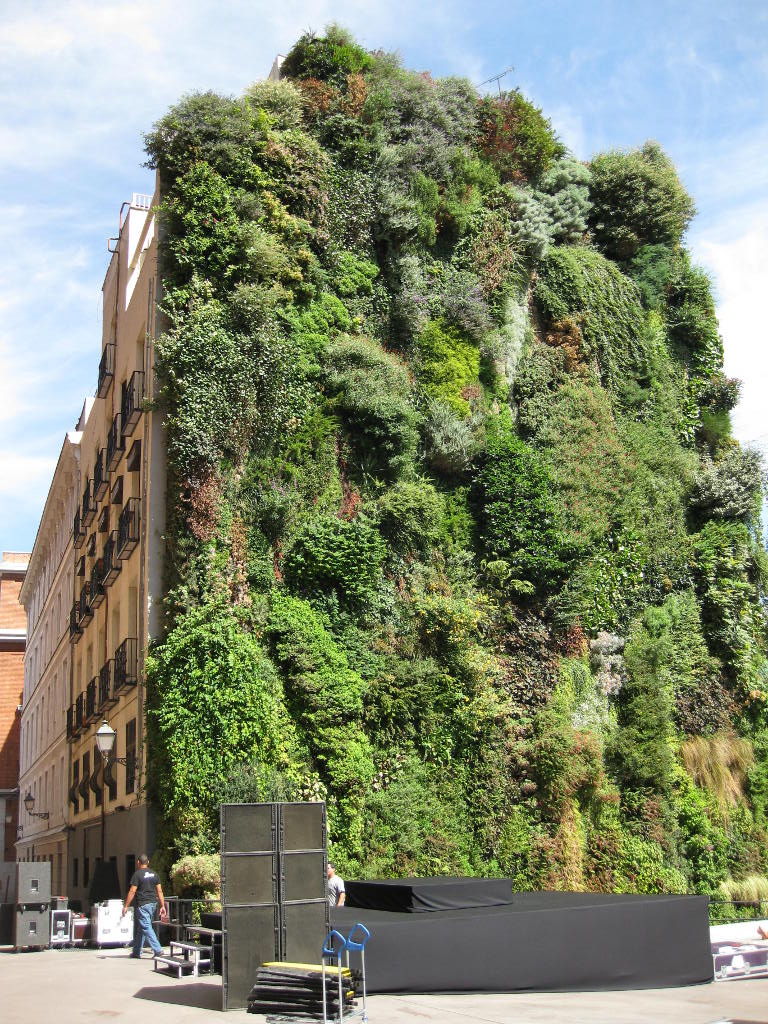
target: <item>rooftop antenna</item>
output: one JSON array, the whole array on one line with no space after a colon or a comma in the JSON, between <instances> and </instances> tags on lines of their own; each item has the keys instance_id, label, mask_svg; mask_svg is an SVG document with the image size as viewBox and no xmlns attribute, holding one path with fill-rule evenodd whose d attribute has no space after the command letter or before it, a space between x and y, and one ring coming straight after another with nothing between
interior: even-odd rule
<instances>
[{"instance_id":1,"label":"rooftop antenna","mask_svg":"<svg viewBox=\"0 0 768 1024\"><path fill-rule=\"evenodd\" d=\"M483 86L495 82L497 83L499 93L499 97L501 97L501 89L500 82L506 75L515 71L515 66L509 66L504 70L497 74L488 78L477 86L475 88L479 90Z\"/></svg>"}]
</instances>

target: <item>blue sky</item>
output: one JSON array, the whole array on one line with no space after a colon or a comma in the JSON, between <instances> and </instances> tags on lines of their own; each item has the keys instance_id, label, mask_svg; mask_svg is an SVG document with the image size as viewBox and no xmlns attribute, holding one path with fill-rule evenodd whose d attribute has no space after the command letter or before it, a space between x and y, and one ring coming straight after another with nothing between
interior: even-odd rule
<instances>
[{"instance_id":1,"label":"blue sky","mask_svg":"<svg viewBox=\"0 0 768 1024\"><path fill-rule=\"evenodd\" d=\"M758 2L715 3L708 0L507 3L383 0L332 3L289 0L276 4L198 0L86 0L4 3L0 4L0 549L30 550L65 431L74 427L85 395L94 392L100 348L101 286L107 265L106 239L116 233L120 204L134 192L152 192L153 175L143 167L142 133L186 91L209 88L234 95L268 72L275 54L286 51L302 31L337 20L369 47L399 50L408 67L468 76L475 84L512 65L504 86L518 85L549 115L563 139L581 159L608 147L629 147L655 137L675 162L700 211L687 236L697 260L714 275L728 372L744 381L741 403L733 415L736 436L768 448L768 319L761 312L768 279L768 5Z\"/></svg>"}]
</instances>

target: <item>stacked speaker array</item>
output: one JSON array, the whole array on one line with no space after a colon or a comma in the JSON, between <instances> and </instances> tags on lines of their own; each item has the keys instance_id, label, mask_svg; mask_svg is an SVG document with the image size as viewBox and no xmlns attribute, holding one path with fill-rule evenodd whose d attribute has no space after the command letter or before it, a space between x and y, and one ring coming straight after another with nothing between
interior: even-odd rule
<instances>
[{"instance_id":1,"label":"stacked speaker array","mask_svg":"<svg viewBox=\"0 0 768 1024\"><path fill-rule=\"evenodd\" d=\"M14 945L15 949L48 947L50 937L51 865L49 861L39 862L18 862L16 866L17 871L16 884L16 903Z\"/></svg>"},{"instance_id":2,"label":"stacked speaker array","mask_svg":"<svg viewBox=\"0 0 768 1024\"><path fill-rule=\"evenodd\" d=\"M229 804L221 806L221 862L223 929L223 1009L245 1008L259 969L263 963L282 961L318 963L323 942L329 928L326 892L327 842L325 803L271 803L267 804Z\"/></svg>"}]
</instances>

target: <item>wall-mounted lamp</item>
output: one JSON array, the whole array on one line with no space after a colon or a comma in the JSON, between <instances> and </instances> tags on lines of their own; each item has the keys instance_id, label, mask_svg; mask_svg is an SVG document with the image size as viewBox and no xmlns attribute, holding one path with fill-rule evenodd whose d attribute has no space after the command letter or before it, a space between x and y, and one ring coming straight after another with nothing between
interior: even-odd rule
<instances>
[{"instance_id":1,"label":"wall-mounted lamp","mask_svg":"<svg viewBox=\"0 0 768 1024\"><path fill-rule=\"evenodd\" d=\"M111 756L114 749L116 736L116 731L111 728L105 718L95 735L96 743L105 763L114 762L126 766L135 764L135 757L123 758Z\"/></svg>"},{"instance_id":2,"label":"wall-mounted lamp","mask_svg":"<svg viewBox=\"0 0 768 1024\"><path fill-rule=\"evenodd\" d=\"M24 799L24 805L27 812L30 816L48 820L50 816L48 811L40 812L34 812L35 799L31 792L28 792Z\"/></svg>"}]
</instances>

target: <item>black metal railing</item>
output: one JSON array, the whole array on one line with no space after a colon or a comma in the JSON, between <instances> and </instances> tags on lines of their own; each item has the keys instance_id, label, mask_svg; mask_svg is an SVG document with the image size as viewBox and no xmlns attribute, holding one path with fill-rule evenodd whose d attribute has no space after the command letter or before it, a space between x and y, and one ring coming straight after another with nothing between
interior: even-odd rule
<instances>
[{"instance_id":1,"label":"black metal railing","mask_svg":"<svg viewBox=\"0 0 768 1024\"><path fill-rule=\"evenodd\" d=\"M75 704L75 721L78 732L82 731L86 727L85 712L85 694L81 693L76 699Z\"/></svg>"},{"instance_id":2,"label":"black metal railing","mask_svg":"<svg viewBox=\"0 0 768 1024\"><path fill-rule=\"evenodd\" d=\"M113 682L113 662L110 658L101 668L99 674L99 709L103 710L114 705L118 701L114 693Z\"/></svg>"},{"instance_id":3,"label":"black metal railing","mask_svg":"<svg viewBox=\"0 0 768 1024\"><path fill-rule=\"evenodd\" d=\"M124 436L131 436L141 416L141 405L144 395L144 372L136 369L128 382L123 384L121 402L121 409L122 431Z\"/></svg>"},{"instance_id":4,"label":"black metal railing","mask_svg":"<svg viewBox=\"0 0 768 1024\"><path fill-rule=\"evenodd\" d=\"M82 587L78 603L79 619L81 626L87 624L93 617L93 610L90 601L90 585L87 581Z\"/></svg>"},{"instance_id":5,"label":"black metal railing","mask_svg":"<svg viewBox=\"0 0 768 1024\"><path fill-rule=\"evenodd\" d=\"M104 566L103 558L99 558L95 562L91 572L90 581L90 604L93 609L98 608L105 598L105 594L103 564Z\"/></svg>"},{"instance_id":6,"label":"black metal railing","mask_svg":"<svg viewBox=\"0 0 768 1024\"><path fill-rule=\"evenodd\" d=\"M96 515L96 504L93 497L92 481L87 477L83 494L82 507L82 520L85 526L91 525Z\"/></svg>"},{"instance_id":7,"label":"black metal railing","mask_svg":"<svg viewBox=\"0 0 768 1024\"><path fill-rule=\"evenodd\" d=\"M74 515L73 528L73 543L75 548L78 549L82 546L86 538L86 528L81 516L80 509L78 508Z\"/></svg>"},{"instance_id":8,"label":"black metal railing","mask_svg":"<svg viewBox=\"0 0 768 1024\"><path fill-rule=\"evenodd\" d=\"M102 560L103 564L103 582L105 586L111 585L121 571L121 565L120 560L117 555L117 531L113 530L109 535L105 543Z\"/></svg>"},{"instance_id":9,"label":"black metal railing","mask_svg":"<svg viewBox=\"0 0 768 1024\"><path fill-rule=\"evenodd\" d=\"M108 343L105 347L99 364L97 394L98 398L104 398L108 394L114 375L114 367L115 343Z\"/></svg>"},{"instance_id":10,"label":"black metal railing","mask_svg":"<svg viewBox=\"0 0 768 1024\"><path fill-rule=\"evenodd\" d=\"M99 448L94 465L93 487L95 500L100 502L104 497L108 488L108 477L106 469L106 452L105 448Z\"/></svg>"},{"instance_id":11,"label":"black metal railing","mask_svg":"<svg viewBox=\"0 0 768 1024\"><path fill-rule=\"evenodd\" d=\"M126 502L119 518L118 529L117 554L122 559L127 559L139 543L139 503L138 498L130 498Z\"/></svg>"},{"instance_id":12,"label":"black metal railing","mask_svg":"<svg viewBox=\"0 0 768 1024\"><path fill-rule=\"evenodd\" d=\"M118 412L113 420L108 433L106 451L106 466L108 471L112 472L117 468L124 450L124 439L120 427L120 415Z\"/></svg>"},{"instance_id":13,"label":"black metal railing","mask_svg":"<svg viewBox=\"0 0 768 1024\"><path fill-rule=\"evenodd\" d=\"M115 650L114 665L114 692L117 693L121 690L135 685L137 681L137 638L128 638Z\"/></svg>"},{"instance_id":14,"label":"black metal railing","mask_svg":"<svg viewBox=\"0 0 768 1024\"><path fill-rule=\"evenodd\" d=\"M82 629L80 625L79 607L79 603L75 602L70 612L69 621L69 631L70 639L77 641L82 634Z\"/></svg>"},{"instance_id":15,"label":"black metal railing","mask_svg":"<svg viewBox=\"0 0 768 1024\"><path fill-rule=\"evenodd\" d=\"M98 715L97 694L97 680L95 676L88 682L85 693L85 710L86 722L90 723L94 721Z\"/></svg>"}]
</instances>

